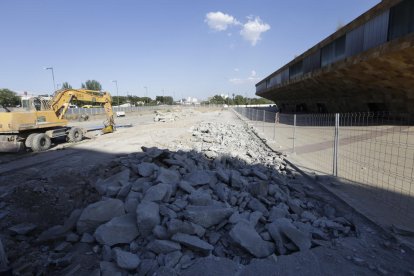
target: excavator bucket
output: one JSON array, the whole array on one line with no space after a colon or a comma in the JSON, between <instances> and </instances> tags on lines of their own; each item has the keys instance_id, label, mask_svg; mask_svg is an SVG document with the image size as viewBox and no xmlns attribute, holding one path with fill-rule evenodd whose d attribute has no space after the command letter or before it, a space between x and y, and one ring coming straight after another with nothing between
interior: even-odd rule
<instances>
[{"instance_id":1,"label":"excavator bucket","mask_svg":"<svg viewBox=\"0 0 414 276\"><path fill-rule=\"evenodd\" d=\"M107 126L102 129L102 133L105 134L114 132L114 127L111 125L109 125Z\"/></svg>"}]
</instances>

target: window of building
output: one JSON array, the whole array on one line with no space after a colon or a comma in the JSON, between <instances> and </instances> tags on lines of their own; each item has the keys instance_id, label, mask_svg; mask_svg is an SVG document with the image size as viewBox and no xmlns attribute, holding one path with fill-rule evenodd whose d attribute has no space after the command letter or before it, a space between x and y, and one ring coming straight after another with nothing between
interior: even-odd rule
<instances>
[{"instance_id":1,"label":"window of building","mask_svg":"<svg viewBox=\"0 0 414 276\"><path fill-rule=\"evenodd\" d=\"M390 9L388 40L392 40L401 37L410 33L414 32L414 1L410 0L405 0Z\"/></svg>"}]
</instances>

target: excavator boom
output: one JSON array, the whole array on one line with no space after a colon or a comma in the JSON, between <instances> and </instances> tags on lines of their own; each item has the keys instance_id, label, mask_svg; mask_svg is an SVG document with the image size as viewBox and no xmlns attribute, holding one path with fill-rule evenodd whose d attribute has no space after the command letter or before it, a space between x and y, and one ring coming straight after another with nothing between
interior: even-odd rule
<instances>
[{"instance_id":1,"label":"excavator boom","mask_svg":"<svg viewBox=\"0 0 414 276\"><path fill-rule=\"evenodd\" d=\"M104 105L105 113L107 117L107 121L103 130L102 129L103 133L109 133L114 131L115 127L114 116L112 108L112 99L111 95L107 92L102 92L90 90L80 89L77 90L73 89L67 89L63 90L60 90L56 92L50 103L51 108L53 109L59 119L63 119L64 116L72 100L76 99L78 101L100 103Z\"/></svg>"},{"instance_id":2,"label":"excavator boom","mask_svg":"<svg viewBox=\"0 0 414 276\"><path fill-rule=\"evenodd\" d=\"M77 142L81 140L83 136L83 132L80 128L74 127L68 127L68 122L64 117L71 102L76 99L77 101L98 103L103 105L106 115L106 121L102 130L103 133L110 133L115 130L115 126L111 95L107 92L96 91L81 89L65 89L56 91L52 99L48 101L41 97L31 98L26 106L28 110L23 110L0 113L0 152L15 152L20 150L25 147L30 148L34 151L40 151L47 150L51 144L51 139L64 136L69 142Z\"/></svg>"}]
</instances>

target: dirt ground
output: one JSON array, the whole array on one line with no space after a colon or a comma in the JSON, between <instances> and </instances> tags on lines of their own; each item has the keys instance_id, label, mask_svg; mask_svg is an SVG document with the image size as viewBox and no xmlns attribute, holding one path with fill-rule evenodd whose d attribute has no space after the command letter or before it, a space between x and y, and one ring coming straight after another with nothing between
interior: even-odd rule
<instances>
[{"instance_id":1,"label":"dirt ground","mask_svg":"<svg viewBox=\"0 0 414 276\"><path fill-rule=\"evenodd\" d=\"M8 236L3 242L10 264L15 271L30 272L30 263L36 263L45 251L51 250L56 244L35 242L37 237L42 231L56 225L63 224L73 211L98 200L99 196L90 185L98 178L98 172L111 170L111 161L122 155L140 151L142 146L148 147L167 148L171 150L187 149L191 148L191 127L201 122L226 122L234 124L243 124L231 110L188 110L182 112L183 116L172 122L153 122L154 114L129 114L125 117L117 119L117 125L131 124L131 127L119 128L113 134L99 135L98 131L87 132L87 139L77 144L58 143L51 150L42 153L0 154L0 237ZM315 195L332 204L351 218L356 228L356 237L345 238L333 244L325 244L308 251L280 258L279 271L267 271L267 274L302 275L314 275L319 272L343 275L414 275L414 254L409 248L398 242L388 233L356 214L350 208L327 192L315 186ZM93 268L98 261L94 254L94 249L85 243L85 248L77 248L83 263ZM36 227L30 235L10 234L9 227L21 223L33 223ZM101 126L102 118L96 118L92 121L70 123L86 128L93 128ZM47 274L51 271L57 275L65 274L65 264L57 263L52 270L36 270L40 274ZM302 182L309 181L305 178L300 178Z\"/></svg>"}]
</instances>

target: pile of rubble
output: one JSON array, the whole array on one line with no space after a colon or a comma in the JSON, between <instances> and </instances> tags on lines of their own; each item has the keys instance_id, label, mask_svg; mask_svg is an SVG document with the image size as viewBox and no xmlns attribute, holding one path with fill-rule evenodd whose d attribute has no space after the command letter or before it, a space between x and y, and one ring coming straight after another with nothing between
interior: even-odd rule
<instances>
[{"instance_id":1,"label":"pile of rubble","mask_svg":"<svg viewBox=\"0 0 414 276\"><path fill-rule=\"evenodd\" d=\"M228 273L239 271L256 259L276 260L278 255L286 255L328 243L333 239L356 234L351 222L339 215L333 207L312 197L312 187L304 185L295 179L295 175L278 154L269 151L249 129L243 126L220 124L203 124L193 129L193 134L196 151L173 151L142 147L143 151L119 158L110 164L93 186L103 198L81 210L75 209L65 223L46 230L35 239L38 244L46 244L44 266L66 267L65 271L77 276L83 268L74 257L74 252L84 245L91 249L84 254L95 257L97 267L90 267L99 275L123 275L131 272L140 275L174 275L178 273L191 275L201 261L223 269ZM25 229L9 229L23 236L31 230Z\"/></svg>"},{"instance_id":2,"label":"pile of rubble","mask_svg":"<svg viewBox=\"0 0 414 276\"><path fill-rule=\"evenodd\" d=\"M175 121L181 118L191 116L194 112L194 110L190 109L185 109L181 110L176 110L170 111L168 110L164 112L159 110L157 110L155 111L154 122L168 122Z\"/></svg>"}]
</instances>

